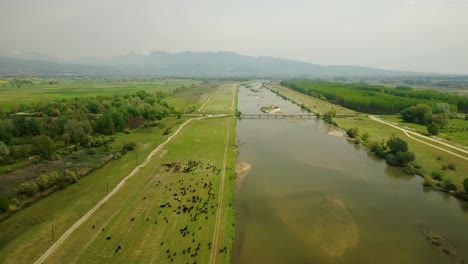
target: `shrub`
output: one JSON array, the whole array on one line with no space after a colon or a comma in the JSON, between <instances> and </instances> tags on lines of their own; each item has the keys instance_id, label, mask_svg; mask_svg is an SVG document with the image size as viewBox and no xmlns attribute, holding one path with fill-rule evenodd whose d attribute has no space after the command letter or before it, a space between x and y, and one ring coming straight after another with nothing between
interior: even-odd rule
<instances>
[{"instance_id":1,"label":"shrub","mask_svg":"<svg viewBox=\"0 0 468 264\"><path fill-rule=\"evenodd\" d=\"M442 172L437 172L435 171L431 173L431 175L432 179L440 181L442 180L444 176Z\"/></svg>"},{"instance_id":2,"label":"shrub","mask_svg":"<svg viewBox=\"0 0 468 264\"><path fill-rule=\"evenodd\" d=\"M427 127L427 130L429 134L436 136L438 135L440 130L440 126L439 125L434 123L430 123Z\"/></svg>"},{"instance_id":3,"label":"shrub","mask_svg":"<svg viewBox=\"0 0 468 264\"><path fill-rule=\"evenodd\" d=\"M65 170L64 175L62 177L62 181L66 182L67 183L72 184L78 182L79 179L78 178L75 172L70 170Z\"/></svg>"},{"instance_id":4,"label":"shrub","mask_svg":"<svg viewBox=\"0 0 468 264\"><path fill-rule=\"evenodd\" d=\"M350 128L346 131L347 135L351 138L354 138L359 135L359 128L355 127L354 128Z\"/></svg>"},{"instance_id":5,"label":"shrub","mask_svg":"<svg viewBox=\"0 0 468 264\"><path fill-rule=\"evenodd\" d=\"M369 142L368 146L371 151L377 156L383 158L385 156L386 150L385 146L381 143L374 141L370 142Z\"/></svg>"},{"instance_id":6,"label":"shrub","mask_svg":"<svg viewBox=\"0 0 468 264\"><path fill-rule=\"evenodd\" d=\"M362 141L364 142L368 142L369 138L369 134L366 132L365 131L362 135Z\"/></svg>"},{"instance_id":7,"label":"shrub","mask_svg":"<svg viewBox=\"0 0 468 264\"><path fill-rule=\"evenodd\" d=\"M423 182L423 186L430 187L432 187L434 184L432 178L426 175L425 174Z\"/></svg>"},{"instance_id":8,"label":"shrub","mask_svg":"<svg viewBox=\"0 0 468 264\"><path fill-rule=\"evenodd\" d=\"M1 197L3 198L0 198L0 212L7 212L9 209L11 201L11 199L5 197Z\"/></svg>"},{"instance_id":9,"label":"shrub","mask_svg":"<svg viewBox=\"0 0 468 264\"><path fill-rule=\"evenodd\" d=\"M98 151L94 148L90 148L87 150L87 154L90 155L95 155L97 152Z\"/></svg>"},{"instance_id":10,"label":"shrub","mask_svg":"<svg viewBox=\"0 0 468 264\"><path fill-rule=\"evenodd\" d=\"M447 191L456 191L457 189L456 185L452 182L453 181L447 178L446 177L443 181L443 189Z\"/></svg>"},{"instance_id":11,"label":"shrub","mask_svg":"<svg viewBox=\"0 0 468 264\"><path fill-rule=\"evenodd\" d=\"M123 150L123 152L134 150L137 144L135 141L132 141L125 143L122 150Z\"/></svg>"},{"instance_id":12,"label":"shrub","mask_svg":"<svg viewBox=\"0 0 468 264\"><path fill-rule=\"evenodd\" d=\"M21 194L27 195L31 196L35 194L39 191L39 188L37 184L33 181L28 181L20 184L20 185L18 188L18 192Z\"/></svg>"},{"instance_id":13,"label":"shrub","mask_svg":"<svg viewBox=\"0 0 468 264\"><path fill-rule=\"evenodd\" d=\"M465 180L463 182L464 189L467 194L468 192L468 178L465 178Z\"/></svg>"}]
</instances>

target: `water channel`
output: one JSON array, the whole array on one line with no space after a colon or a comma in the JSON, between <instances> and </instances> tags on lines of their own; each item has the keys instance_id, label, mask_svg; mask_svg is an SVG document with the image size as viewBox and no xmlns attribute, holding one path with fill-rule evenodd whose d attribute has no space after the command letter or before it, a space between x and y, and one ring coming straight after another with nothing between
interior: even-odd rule
<instances>
[{"instance_id":1,"label":"water channel","mask_svg":"<svg viewBox=\"0 0 468 264\"><path fill-rule=\"evenodd\" d=\"M468 204L461 202L449 195L423 188L421 177L406 175L397 169L387 166L384 161L376 159L363 148L348 142L346 138L330 135L330 127L317 119L242 119L237 122L237 142L239 149L238 161L250 164L252 168L236 189L236 236L232 259L233 263L445 263L468 263ZM260 113L261 106L278 105L281 113L290 114L303 113L299 107L264 88L258 83L254 90L244 87L239 88L238 110L244 113Z\"/></svg>"}]
</instances>

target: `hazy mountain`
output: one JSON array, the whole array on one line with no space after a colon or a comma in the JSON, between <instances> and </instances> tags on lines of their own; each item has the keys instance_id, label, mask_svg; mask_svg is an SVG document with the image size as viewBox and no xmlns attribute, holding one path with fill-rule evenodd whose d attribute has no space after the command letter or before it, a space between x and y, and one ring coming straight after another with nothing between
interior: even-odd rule
<instances>
[{"instance_id":1,"label":"hazy mountain","mask_svg":"<svg viewBox=\"0 0 468 264\"><path fill-rule=\"evenodd\" d=\"M411 75L412 73L356 66L325 66L297 61L270 57L256 57L237 54L233 52L193 52L169 53L161 51L156 51L146 55L131 54L100 60L91 60L87 62L97 65L104 65L116 67L122 70L150 74L177 76L254 76L277 77L293 77L348 76L380 76Z\"/></svg>"},{"instance_id":2,"label":"hazy mountain","mask_svg":"<svg viewBox=\"0 0 468 264\"><path fill-rule=\"evenodd\" d=\"M32 60L47 61L57 62L61 61L59 59L49 55L43 53L35 52L22 52L16 51L18 52L11 52L3 54L1 54L1 56L10 57L18 59Z\"/></svg>"},{"instance_id":3,"label":"hazy mountain","mask_svg":"<svg viewBox=\"0 0 468 264\"><path fill-rule=\"evenodd\" d=\"M72 64L64 63L59 63L47 61L39 60L30 60L7 57L0 56L0 75L53 75L87 75L106 74L112 72L108 67L89 65Z\"/></svg>"},{"instance_id":4,"label":"hazy mountain","mask_svg":"<svg viewBox=\"0 0 468 264\"><path fill-rule=\"evenodd\" d=\"M0 74L110 74L143 75L201 77L244 77L249 76L254 77L324 77L347 76L389 76L414 75L415 73L385 70L358 66L325 66L297 61L270 57L256 57L237 54L233 52L192 52L170 53L157 51L146 55L131 54L104 59L98 59L89 57L78 60L79 64L68 64L48 62L41 60L23 60L4 57L0 57Z\"/></svg>"}]
</instances>

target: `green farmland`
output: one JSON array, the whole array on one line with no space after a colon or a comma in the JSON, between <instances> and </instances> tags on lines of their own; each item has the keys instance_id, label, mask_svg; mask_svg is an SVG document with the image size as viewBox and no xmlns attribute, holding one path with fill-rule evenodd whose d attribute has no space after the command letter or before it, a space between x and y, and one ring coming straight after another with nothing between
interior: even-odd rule
<instances>
[{"instance_id":1,"label":"green farmland","mask_svg":"<svg viewBox=\"0 0 468 264\"><path fill-rule=\"evenodd\" d=\"M0 223L0 258L3 263L30 263L39 259L67 230L100 201L139 165L143 163L154 149L173 135L172 139L159 151L136 174L129 178L118 192L102 205L51 253L44 259L45 263L95 262L104 263L119 263L140 262L151 263L188 262L207 263L211 261L229 263L234 234L234 214L232 203L236 149L234 145L236 120L233 116L190 120L186 118L165 117L154 126L136 128L130 133L119 132L113 135L114 139L108 148L119 149L128 142L136 142L135 148L117 160L112 160L99 169L82 178L76 183L56 191L15 213ZM199 86L199 82L185 81L176 84L163 82L148 85L149 92L178 90L163 100L171 107L185 109L193 106L205 109L204 113L216 114L235 113L236 85ZM134 89L147 90L140 85ZM160 84L162 89L155 89Z\"/></svg>"},{"instance_id":2,"label":"green farmland","mask_svg":"<svg viewBox=\"0 0 468 264\"><path fill-rule=\"evenodd\" d=\"M123 79L98 79L78 78L68 79L66 78L52 79L28 78L28 83L23 84L18 87L12 84L11 80L5 79L0 81L0 105L5 110L15 107L18 111L27 110L27 105L34 103L48 101L65 99L85 96L89 97L100 96L109 96L142 90L150 92L168 92L183 87L189 87L193 84L195 85L200 83L199 81L187 80L145 80Z\"/></svg>"}]
</instances>

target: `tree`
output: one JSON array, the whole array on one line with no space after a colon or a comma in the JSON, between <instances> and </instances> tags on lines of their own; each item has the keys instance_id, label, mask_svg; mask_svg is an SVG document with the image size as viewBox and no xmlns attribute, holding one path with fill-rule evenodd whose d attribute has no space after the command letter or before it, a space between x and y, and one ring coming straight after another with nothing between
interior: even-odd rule
<instances>
[{"instance_id":1,"label":"tree","mask_svg":"<svg viewBox=\"0 0 468 264\"><path fill-rule=\"evenodd\" d=\"M448 124L449 120L449 115L446 113L440 113L432 116L431 123L433 123L439 125L439 127L443 127L442 128Z\"/></svg>"},{"instance_id":2,"label":"tree","mask_svg":"<svg viewBox=\"0 0 468 264\"><path fill-rule=\"evenodd\" d=\"M464 189L467 194L468 192L468 178L465 178L465 180L463 182Z\"/></svg>"},{"instance_id":3,"label":"tree","mask_svg":"<svg viewBox=\"0 0 468 264\"><path fill-rule=\"evenodd\" d=\"M53 155L54 143L52 139L49 136L45 135L41 135L34 137L32 141L32 152L40 155L42 159L46 159L48 160L52 159Z\"/></svg>"},{"instance_id":4,"label":"tree","mask_svg":"<svg viewBox=\"0 0 468 264\"><path fill-rule=\"evenodd\" d=\"M408 146L407 142L397 137L393 136L392 138L387 141L387 145L390 149L391 154L395 154L399 152L404 152L408 151Z\"/></svg>"},{"instance_id":5,"label":"tree","mask_svg":"<svg viewBox=\"0 0 468 264\"><path fill-rule=\"evenodd\" d=\"M442 102L440 103L436 103L433 107L433 113L437 114L444 113L448 114L451 112L450 105L448 103L444 103Z\"/></svg>"},{"instance_id":6,"label":"tree","mask_svg":"<svg viewBox=\"0 0 468 264\"><path fill-rule=\"evenodd\" d=\"M440 130L440 126L438 124L432 123L428 125L427 128L428 133L430 133L432 135L436 136L438 135Z\"/></svg>"},{"instance_id":7,"label":"tree","mask_svg":"<svg viewBox=\"0 0 468 264\"><path fill-rule=\"evenodd\" d=\"M423 104L418 104L418 105L406 108L401 113L402 119L406 122L411 122L423 124L427 124L431 121L432 113L432 109L430 106Z\"/></svg>"}]
</instances>

